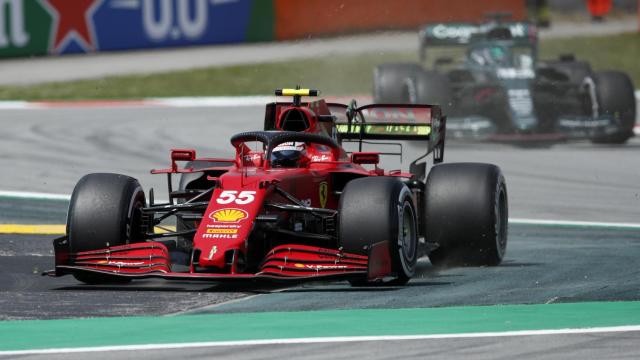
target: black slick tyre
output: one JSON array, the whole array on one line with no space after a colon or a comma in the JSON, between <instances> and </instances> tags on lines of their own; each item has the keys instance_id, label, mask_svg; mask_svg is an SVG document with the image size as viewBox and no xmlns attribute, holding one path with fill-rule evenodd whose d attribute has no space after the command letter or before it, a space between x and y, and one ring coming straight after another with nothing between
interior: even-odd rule
<instances>
[{"instance_id":1,"label":"black slick tyre","mask_svg":"<svg viewBox=\"0 0 640 360\"><path fill-rule=\"evenodd\" d=\"M369 247L374 244L385 241L389 242L392 265L396 278L393 284L401 285L407 283L414 274L418 255L418 238L416 214L410 190L398 179L390 177L367 177L350 181L345 187L340 199L339 212L339 245L347 252L367 255ZM362 285L364 281L353 281L352 285Z\"/></svg>"},{"instance_id":2,"label":"black slick tyre","mask_svg":"<svg viewBox=\"0 0 640 360\"><path fill-rule=\"evenodd\" d=\"M425 192L425 232L427 241L439 244L438 248L429 254L430 261L436 266L494 266L501 263L506 252L507 238L508 205L506 184L500 169L494 165L478 163L452 163L434 166L428 176Z\"/></svg>"},{"instance_id":3,"label":"black slick tyre","mask_svg":"<svg viewBox=\"0 0 640 360\"><path fill-rule=\"evenodd\" d=\"M379 103L404 103L408 102L407 81L422 72L422 68L419 64L409 63L392 63L375 66L373 73L373 92L374 102Z\"/></svg>"},{"instance_id":4,"label":"black slick tyre","mask_svg":"<svg viewBox=\"0 0 640 360\"><path fill-rule=\"evenodd\" d=\"M124 175L105 173L95 173L87 175L80 179L74 189L71 199L67 217L67 232L69 240L69 248L71 253L101 249L109 247L143 241L146 230L143 225L142 214L140 210L146 203L144 192L136 179ZM73 275L79 280L86 283L126 282L127 279L89 273L80 273Z\"/></svg>"},{"instance_id":5,"label":"black slick tyre","mask_svg":"<svg viewBox=\"0 0 640 360\"><path fill-rule=\"evenodd\" d=\"M441 105L444 110L451 106L451 95L450 84L448 80L443 74L433 71L424 71L417 74L406 83L409 102L415 104Z\"/></svg>"},{"instance_id":6,"label":"black slick tyre","mask_svg":"<svg viewBox=\"0 0 640 360\"><path fill-rule=\"evenodd\" d=\"M636 120L636 108L635 89L632 81L628 75L619 71L602 71L594 74L593 78L595 85L597 103L599 115L611 115L617 122L619 126L618 131L612 134L593 138L591 142L603 144L623 144L634 135L633 130Z\"/></svg>"}]
</instances>

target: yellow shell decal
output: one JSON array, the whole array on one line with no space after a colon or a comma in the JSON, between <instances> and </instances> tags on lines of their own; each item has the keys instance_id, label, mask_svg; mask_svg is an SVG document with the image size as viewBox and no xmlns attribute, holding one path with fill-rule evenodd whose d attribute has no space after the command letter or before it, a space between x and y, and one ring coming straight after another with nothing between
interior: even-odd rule
<instances>
[{"instance_id":1,"label":"yellow shell decal","mask_svg":"<svg viewBox=\"0 0 640 360\"><path fill-rule=\"evenodd\" d=\"M328 194L328 183L326 182L321 182L319 185L319 198L321 207L324 208L326 205Z\"/></svg>"},{"instance_id":2,"label":"yellow shell decal","mask_svg":"<svg viewBox=\"0 0 640 360\"><path fill-rule=\"evenodd\" d=\"M216 222L229 223L237 223L244 219L248 218L248 214L245 210L233 208L227 208L223 209L220 209L213 212L208 216Z\"/></svg>"},{"instance_id":3,"label":"yellow shell decal","mask_svg":"<svg viewBox=\"0 0 640 360\"><path fill-rule=\"evenodd\" d=\"M238 230L239 229L217 229L213 228L215 229L207 229L207 233L214 234L237 234Z\"/></svg>"},{"instance_id":4,"label":"yellow shell decal","mask_svg":"<svg viewBox=\"0 0 640 360\"><path fill-rule=\"evenodd\" d=\"M297 268L304 268L304 265L300 263L296 263L294 266Z\"/></svg>"}]
</instances>

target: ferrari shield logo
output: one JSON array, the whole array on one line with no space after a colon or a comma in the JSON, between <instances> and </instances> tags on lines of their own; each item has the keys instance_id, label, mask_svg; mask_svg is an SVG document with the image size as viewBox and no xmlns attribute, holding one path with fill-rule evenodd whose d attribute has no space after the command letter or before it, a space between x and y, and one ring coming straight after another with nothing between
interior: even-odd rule
<instances>
[{"instance_id":1,"label":"ferrari shield logo","mask_svg":"<svg viewBox=\"0 0 640 360\"><path fill-rule=\"evenodd\" d=\"M319 198L321 207L324 208L326 205L328 194L328 186L327 182L321 182L319 185Z\"/></svg>"}]
</instances>

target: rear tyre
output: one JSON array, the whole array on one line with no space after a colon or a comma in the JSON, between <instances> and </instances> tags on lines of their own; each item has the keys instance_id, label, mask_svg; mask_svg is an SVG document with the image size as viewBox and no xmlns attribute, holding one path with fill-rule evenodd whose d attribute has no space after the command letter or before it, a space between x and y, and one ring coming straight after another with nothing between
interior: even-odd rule
<instances>
[{"instance_id":1,"label":"rear tyre","mask_svg":"<svg viewBox=\"0 0 640 360\"><path fill-rule=\"evenodd\" d=\"M383 241L389 241L392 267L397 279L392 284L402 285L407 283L414 274L418 255L418 239L416 213L410 190L396 178L384 177L367 177L350 181L345 187L341 196L339 208L339 244L346 252L367 255L370 246ZM363 285L364 281L352 281L352 285Z\"/></svg>"},{"instance_id":2,"label":"rear tyre","mask_svg":"<svg viewBox=\"0 0 640 360\"><path fill-rule=\"evenodd\" d=\"M80 179L74 189L71 199L67 217L67 232L69 240L69 248L71 253L102 249L109 247L144 241L146 230L140 209L145 206L146 200L142 188L136 179L124 175L105 173L96 173L87 175ZM129 279L89 273L73 274L80 282L91 283L128 282Z\"/></svg>"},{"instance_id":3,"label":"rear tyre","mask_svg":"<svg viewBox=\"0 0 640 360\"><path fill-rule=\"evenodd\" d=\"M434 266L494 266L500 264L506 252L507 238L508 205L506 184L500 169L495 165L476 163L454 163L434 166L430 172L426 183L425 206L425 228L427 241L438 243L439 247L428 255Z\"/></svg>"},{"instance_id":4,"label":"rear tyre","mask_svg":"<svg viewBox=\"0 0 640 360\"><path fill-rule=\"evenodd\" d=\"M413 78L408 80L407 85L407 90L409 102L415 104L420 104L441 105L442 109L447 109L451 104L451 94L449 81L443 74L433 71L424 71L416 74Z\"/></svg>"},{"instance_id":5,"label":"rear tyre","mask_svg":"<svg viewBox=\"0 0 640 360\"><path fill-rule=\"evenodd\" d=\"M422 72L422 68L419 64L409 63L392 63L379 65L374 68L373 81L373 90L374 102L379 103L407 103L408 97L406 84L409 79Z\"/></svg>"},{"instance_id":6,"label":"rear tyre","mask_svg":"<svg viewBox=\"0 0 640 360\"><path fill-rule=\"evenodd\" d=\"M594 74L593 79L595 84L596 94L596 98L598 103L599 115L612 115L619 125L618 132L610 135L593 138L591 142L603 144L623 144L634 135L633 130L636 120L636 108L635 89L632 81L628 75L622 72L616 71L604 71Z\"/></svg>"}]
</instances>

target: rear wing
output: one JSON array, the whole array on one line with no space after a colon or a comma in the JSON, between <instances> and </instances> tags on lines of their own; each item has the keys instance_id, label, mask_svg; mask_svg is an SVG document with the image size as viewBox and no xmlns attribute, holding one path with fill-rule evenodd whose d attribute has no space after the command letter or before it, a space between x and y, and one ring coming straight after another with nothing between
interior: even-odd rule
<instances>
[{"instance_id":1,"label":"rear wing","mask_svg":"<svg viewBox=\"0 0 640 360\"><path fill-rule=\"evenodd\" d=\"M480 39L490 40L490 34L497 34L500 39L504 40L504 33L510 33L509 40L513 41L516 46L537 46L537 28L533 23L518 21L508 22L468 23L457 22L428 24L419 32L420 46L420 59L426 60L426 48L430 46L463 46L471 43L473 40Z\"/></svg>"},{"instance_id":2,"label":"rear wing","mask_svg":"<svg viewBox=\"0 0 640 360\"><path fill-rule=\"evenodd\" d=\"M357 140L361 142L367 140L419 140L426 141L428 145L428 153L434 152L435 163L442 162L444 150L446 119L438 105L429 105L405 104L401 105L391 104L371 104L356 108L342 104L328 103L332 115L336 116L336 127L340 140Z\"/></svg>"}]
</instances>

